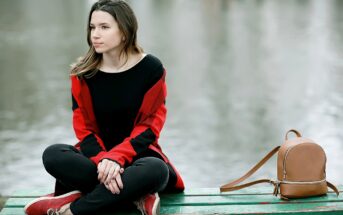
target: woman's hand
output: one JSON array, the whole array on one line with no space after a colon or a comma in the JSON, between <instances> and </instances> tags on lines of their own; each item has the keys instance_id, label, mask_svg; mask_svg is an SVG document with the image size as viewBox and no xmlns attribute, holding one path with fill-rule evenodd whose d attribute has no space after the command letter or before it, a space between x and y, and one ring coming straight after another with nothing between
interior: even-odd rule
<instances>
[{"instance_id":1,"label":"woman's hand","mask_svg":"<svg viewBox=\"0 0 343 215\"><path fill-rule=\"evenodd\" d=\"M98 168L98 180L105 185L105 187L109 190L114 194L118 194L120 193L120 189L123 189L123 184L121 179L121 175L124 171L124 169L120 167L120 165L114 161L107 159L103 159L98 165L97 170Z\"/></svg>"}]
</instances>

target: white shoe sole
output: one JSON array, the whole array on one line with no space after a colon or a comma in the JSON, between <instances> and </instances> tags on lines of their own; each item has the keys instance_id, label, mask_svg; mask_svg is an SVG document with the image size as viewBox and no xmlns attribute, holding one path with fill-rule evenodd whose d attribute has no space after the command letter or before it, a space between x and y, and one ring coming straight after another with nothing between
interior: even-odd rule
<instances>
[{"instance_id":1,"label":"white shoe sole","mask_svg":"<svg viewBox=\"0 0 343 215\"><path fill-rule=\"evenodd\" d=\"M155 193L156 200L155 201L152 209L153 215L159 215L160 213L160 198L158 194L159 193Z\"/></svg>"}]
</instances>

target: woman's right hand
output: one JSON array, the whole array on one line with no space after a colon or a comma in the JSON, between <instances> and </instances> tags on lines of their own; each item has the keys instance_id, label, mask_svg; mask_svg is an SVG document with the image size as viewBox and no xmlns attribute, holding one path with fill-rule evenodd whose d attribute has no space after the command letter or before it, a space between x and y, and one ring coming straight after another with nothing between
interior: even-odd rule
<instances>
[{"instance_id":1,"label":"woman's right hand","mask_svg":"<svg viewBox=\"0 0 343 215\"><path fill-rule=\"evenodd\" d=\"M120 167L120 165L114 161L107 159L103 159L98 165L97 167L98 171L98 180L105 185L105 187L109 190L114 194L118 194L120 193L120 189L123 189L123 185L121 177L121 175L124 171L124 169Z\"/></svg>"}]
</instances>

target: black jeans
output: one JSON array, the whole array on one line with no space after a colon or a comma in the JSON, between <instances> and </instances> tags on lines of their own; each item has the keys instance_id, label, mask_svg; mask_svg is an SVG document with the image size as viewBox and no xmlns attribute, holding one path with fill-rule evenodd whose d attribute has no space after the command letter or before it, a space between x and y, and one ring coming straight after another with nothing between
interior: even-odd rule
<instances>
[{"instance_id":1,"label":"black jeans","mask_svg":"<svg viewBox=\"0 0 343 215\"><path fill-rule=\"evenodd\" d=\"M124 187L119 194L113 194L102 184L100 184L97 178L97 169L96 165L73 146L64 144L55 144L48 147L43 154L43 163L48 173L55 177L58 183L63 184L65 189L74 190L79 190L83 193L82 197L71 204L70 209L74 215L93 214L111 208L116 208L116 206L121 205L126 202L131 202L149 193L162 192L167 186L171 186L170 182L175 180L173 178L175 174L167 164L162 160L158 158L149 156L136 159L130 166L126 167L124 173L121 175ZM171 174L171 181L169 178Z\"/></svg>"}]
</instances>

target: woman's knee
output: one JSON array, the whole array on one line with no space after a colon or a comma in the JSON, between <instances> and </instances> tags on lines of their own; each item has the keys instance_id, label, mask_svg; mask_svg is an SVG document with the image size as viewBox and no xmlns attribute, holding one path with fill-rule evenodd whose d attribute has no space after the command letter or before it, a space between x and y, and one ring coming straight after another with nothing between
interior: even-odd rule
<instances>
[{"instance_id":1,"label":"woman's knee","mask_svg":"<svg viewBox=\"0 0 343 215\"><path fill-rule=\"evenodd\" d=\"M158 183L163 185L164 187L168 181L169 177L169 170L167 164L162 160L158 158L152 157L144 157L146 158L142 158L148 169L149 175L157 181Z\"/></svg>"},{"instance_id":2,"label":"woman's knee","mask_svg":"<svg viewBox=\"0 0 343 215\"><path fill-rule=\"evenodd\" d=\"M43 163L46 169L51 169L52 166L54 166L60 162L61 157L61 153L68 150L72 150L69 148L72 147L72 146L64 144L55 144L48 146L44 151L42 157Z\"/></svg>"}]
</instances>

